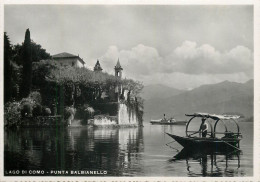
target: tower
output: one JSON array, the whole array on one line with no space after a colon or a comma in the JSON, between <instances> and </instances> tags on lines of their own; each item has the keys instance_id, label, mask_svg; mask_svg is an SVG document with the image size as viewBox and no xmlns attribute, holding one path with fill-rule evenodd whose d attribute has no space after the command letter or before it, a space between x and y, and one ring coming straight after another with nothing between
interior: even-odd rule
<instances>
[{"instance_id":1,"label":"tower","mask_svg":"<svg viewBox=\"0 0 260 182\"><path fill-rule=\"evenodd\" d=\"M116 65L114 69L115 69L115 76L121 78L122 76L122 71L123 69L120 64L119 59L119 57Z\"/></svg>"},{"instance_id":2,"label":"tower","mask_svg":"<svg viewBox=\"0 0 260 182\"><path fill-rule=\"evenodd\" d=\"M95 65L94 70L96 72L101 72L103 70L99 62L99 61L98 59Z\"/></svg>"}]
</instances>

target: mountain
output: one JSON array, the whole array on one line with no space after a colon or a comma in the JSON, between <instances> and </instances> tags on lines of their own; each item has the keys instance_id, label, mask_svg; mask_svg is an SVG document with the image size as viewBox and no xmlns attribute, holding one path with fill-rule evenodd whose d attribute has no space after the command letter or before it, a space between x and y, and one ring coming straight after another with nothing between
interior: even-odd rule
<instances>
[{"instance_id":1,"label":"mountain","mask_svg":"<svg viewBox=\"0 0 260 182\"><path fill-rule=\"evenodd\" d=\"M253 80L249 80L248 82L244 83L239 83L226 81L216 84L204 85L189 91L184 92L177 95L172 96L164 98L151 98L145 101L144 107L145 117L146 120L155 119L161 118L164 113L169 117L174 115L178 119L185 119L185 114L189 113L200 112L205 112L217 114L230 113L240 113L246 117L253 117Z\"/></svg>"},{"instance_id":2,"label":"mountain","mask_svg":"<svg viewBox=\"0 0 260 182\"><path fill-rule=\"evenodd\" d=\"M181 90L170 87L160 84L157 84L153 85L149 85L144 87L141 94L142 98L145 98L143 99L148 100L154 98L168 98L181 93L185 91L183 90Z\"/></svg>"}]
</instances>

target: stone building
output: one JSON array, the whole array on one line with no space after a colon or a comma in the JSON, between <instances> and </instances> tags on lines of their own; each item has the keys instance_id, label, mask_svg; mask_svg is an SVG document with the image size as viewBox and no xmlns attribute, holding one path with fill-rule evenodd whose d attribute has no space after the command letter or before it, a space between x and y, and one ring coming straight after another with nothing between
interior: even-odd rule
<instances>
[{"instance_id":1,"label":"stone building","mask_svg":"<svg viewBox=\"0 0 260 182\"><path fill-rule=\"evenodd\" d=\"M99 61L98 59L95 65L94 70L96 72L101 72L103 70L99 62Z\"/></svg>"},{"instance_id":2,"label":"stone building","mask_svg":"<svg viewBox=\"0 0 260 182\"><path fill-rule=\"evenodd\" d=\"M123 69L120 64L119 59L119 57L116 65L114 69L115 69L115 76L117 77L122 78L122 71Z\"/></svg>"},{"instance_id":3,"label":"stone building","mask_svg":"<svg viewBox=\"0 0 260 182\"><path fill-rule=\"evenodd\" d=\"M61 66L67 66L80 67L84 67L85 62L84 62L82 58L79 57L79 54L78 56L65 52L61 53L60 53L52 56L52 57L55 61L59 62Z\"/></svg>"},{"instance_id":4,"label":"stone building","mask_svg":"<svg viewBox=\"0 0 260 182\"><path fill-rule=\"evenodd\" d=\"M139 124L137 115L136 110L132 108L132 109L128 107L126 103L130 96L130 92L128 90L124 90L122 89L122 85L118 84L113 87L115 89L109 89L109 92L104 92L104 98L108 97L108 102L96 105L95 108L99 108L98 107L102 108L103 112L99 115L95 115L94 118L93 122L94 126L107 126L111 125L122 126L138 126ZM119 78L120 80L122 77L122 71L123 69L120 64L119 59L118 60L116 65L114 68L115 72L115 76Z\"/></svg>"}]
</instances>

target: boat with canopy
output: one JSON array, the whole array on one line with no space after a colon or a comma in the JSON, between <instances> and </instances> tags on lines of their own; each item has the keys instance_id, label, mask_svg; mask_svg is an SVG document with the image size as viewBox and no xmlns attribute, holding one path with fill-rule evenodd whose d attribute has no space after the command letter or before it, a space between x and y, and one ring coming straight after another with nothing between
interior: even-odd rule
<instances>
[{"instance_id":1,"label":"boat with canopy","mask_svg":"<svg viewBox=\"0 0 260 182\"><path fill-rule=\"evenodd\" d=\"M187 136L183 137L168 133L166 133L186 149L203 148L208 148L219 151L229 149L233 149L240 150L239 147L239 143L242 138L242 135L241 135L239 126L236 120L241 116L233 115L220 115L204 113L195 113L193 114L186 114L186 116L191 117L188 122L186 126L186 132L185 130L186 135ZM200 128L198 131L190 130L189 126L193 122L195 118L201 118L202 120L206 120L206 122L209 126L210 130L210 132L208 132L206 136L203 137L201 136L202 132ZM231 132L227 126L227 121L230 125L230 123L234 124L236 128L236 132L232 131ZM224 127L225 132L219 131L217 131L217 127L219 123L222 123ZM219 137L220 134L223 137Z\"/></svg>"}]
</instances>

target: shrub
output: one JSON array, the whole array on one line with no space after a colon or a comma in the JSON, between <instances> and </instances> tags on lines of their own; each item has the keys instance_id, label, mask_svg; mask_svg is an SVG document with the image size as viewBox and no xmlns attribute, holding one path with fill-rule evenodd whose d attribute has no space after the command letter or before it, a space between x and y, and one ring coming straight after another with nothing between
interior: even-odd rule
<instances>
[{"instance_id":1,"label":"shrub","mask_svg":"<svg viewBox=\"0 0 260 182\"><path fill-rule=\"evenodd\" d=\"M28 97L29 98L23 98L21 101L21 113L22 117L28 117L32 116L32 110L35 106L36 104L34 100L32 98Z\"/></svg>"},{"instance_id":2,"label":"shrub","mask_svg":"<svg viewBox=\"0 0 260 182\"><path fill-rule=\"evenodd\" d=\"M20 123L21 119L21 106L19 102L7 102L9 103L5 104L4 109L4 121L5 126L10 126Z\"/></svg>"},{"instance_id":3,"label":"shrub","mask_svg":"<svg viewBox=\"0 0 260 182\"><path fill-rule=\"evenodd\" d=\"M21 108L21 116L24 117L30 117L32 114L32 104L28 102L27 102L23 103L23 104Z\"/></svg>"},{"instance_id":4,"label":"shrub","mask_svg":"<svg viewBox=\"0 0 260 182\"><path fill-rule=\"evenodd\" d=\"M64 119L67 120L71 115L75 115L76 110L74 109L76 108L70 107L66 107L64 111Z\"/></svg>"},{"instance_id":5,"label":"shrub","mask_svg":"<svg viewBox=\"0 0 260 182\"><path fill-rule=\"evenodd\" d=\"M91 107L87 104L85 104L77 110L77 115L80 115L80 119L82 119L82 120L81 124L85 125L88 124L88 120L90 119L94 119L93 118L95 111L93 108L94 107Z\"/></svg>"},{"instance_id":6,"label":"shrub","mask_svg":"<svg viewBox=\"0 0 260 182\"><path fill-rule=\"evenodd\" d=\"M35 92L32 92L29 94L29 98L36 103L39 103L40 104L42 100L41 95L38 91L33 91Z\"/></svg>"},{"instance_id":7,"label":"shrub","mask_svg":"<svg viewBox=\"0 0 260 182\"><path fill-rule=\"evenodd\" d=\"M42 106L39 104L37 104L33 107L32 114L34 117L41 116L43 114L42 110Z\"/></svg>"},{"instance_id":8,"label":"shrub","mask_svg":"<svg viewBox=\"0 0 260 182\"><path fill-rule=\"evenodd\" d=\"M34 100L28 97L29 98L23 98L20 102L22 106L27 103L28 104L29 104L33 107L35 104Z\"/></svg>"},{"instance_id":9,"label":"shrub","mask_svg":"<svg viewBox=\"0 0 260 182\"><path fill-rule=\"evenodd\" d=\"M43 109L43 115L48 116L52 115L51 114L51 109L46 107L46 108Z\"/></svg>"}]
</instances>

